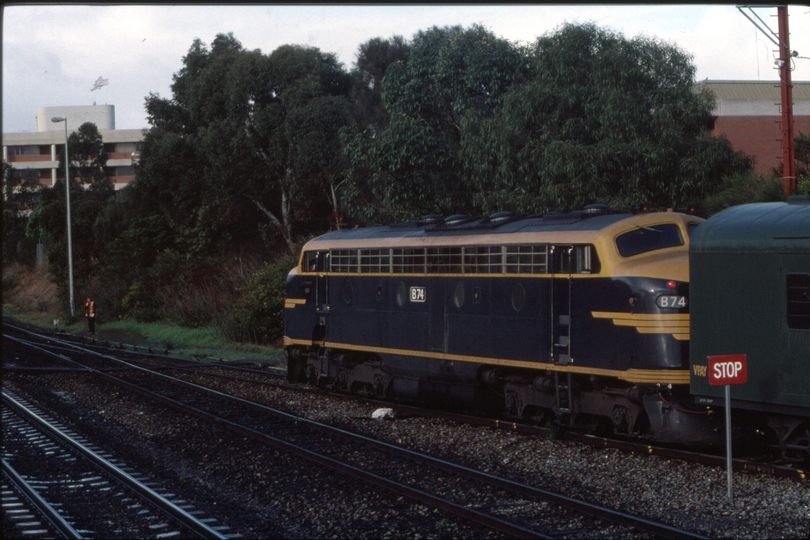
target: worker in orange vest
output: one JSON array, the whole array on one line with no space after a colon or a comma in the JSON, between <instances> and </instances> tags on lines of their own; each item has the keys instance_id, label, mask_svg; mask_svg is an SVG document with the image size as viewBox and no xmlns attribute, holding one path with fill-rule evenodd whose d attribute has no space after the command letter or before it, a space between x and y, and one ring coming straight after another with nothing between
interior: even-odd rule
<instances>
[{"instance_id":1,"label":"worker in orange vest","mask_svg":"<svg viewBox=\"0 0 810 540\"><path fill-rule=\"evenodd\" d=\"M85 315L88 325L90 334L94 334L95 328L95 303L89 296L86 301L85 310Z\"/></svg>"}]
</instances>

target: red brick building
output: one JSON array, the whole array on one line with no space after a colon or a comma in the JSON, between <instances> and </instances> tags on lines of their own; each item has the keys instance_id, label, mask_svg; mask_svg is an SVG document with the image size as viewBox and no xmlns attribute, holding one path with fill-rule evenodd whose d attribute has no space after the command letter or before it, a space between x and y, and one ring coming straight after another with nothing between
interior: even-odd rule
<instances>
[{"instance_id":1,"label":"red brick building","mask_svg":"<svg viewBox=\"0 0 810 540\"><path fill-rule=\"evenodd\" d=\"M781 95L779 82L773 81L728 81L706 80L698 83L711 89L717 98L716 107L714 111L715 118L712 133L716 135L725 135L735 148L755 157L755 168L760 175L772 175L775 168L782 164L783 154L781 143L782 138ZM800 132L810 136L810 82L799 82L793 81L794 123L794 137L798 136Z\"/></svg>"}]
</instances>

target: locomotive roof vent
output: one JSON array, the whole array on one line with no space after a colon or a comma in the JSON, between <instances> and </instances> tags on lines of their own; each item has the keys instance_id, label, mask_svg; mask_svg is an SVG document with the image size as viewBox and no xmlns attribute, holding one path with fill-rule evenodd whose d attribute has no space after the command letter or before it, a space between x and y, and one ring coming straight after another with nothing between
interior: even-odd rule
<instances>
[{"instance_id":1,"label":"locomotive roof vent","mask_svg":"<svg viewBox=\"0 0 810 540\"><path fill-rule=\"evenodd\" d=\"M510 217L514 216L514 213L513 213L509 211L501 211L503 212L498 212L491 215L487 218L490 221L494 221L503 220Z\"/></svg>"},{"instance_id":2,"label":"locomotive roof vent","mask_svg":"<svg viewBox=\"0 0 810 540\"><path fill-rule=\"evenodd\" d=\"M583 217L588 217L600 215L606 215L613 214L617 213L617 211L604 204L591 204L586 206L581 212L582 212Z\"/></svg>"},{"instance_id":3,"label":"locomotive roof vent","mask_svg":"<svg viewBox=\"0 0 810 540\"><path fill-rule=\"evenodd\" d=\"M426 215L419 218L416 222L416 226L422 226L435 224L443 221L445 219L441 215L435 214L429 214L431 215Z\"/></svg>"},{"instance_id":4,"label":"locomotive roof vent","mask_svg":"<svg viewBox=\"0 0 810 540\"><path fill-rule=\"evenodd\" d=\"M466 224L479 218L469 216L462 214L455 214L444 219L444 225L450 227Z\"/></svg>"},{"instance_id":5,"label":"locomotive roof vent","mask_svg":"<svg viewBox=\"0 0 810 540\"><path fill-rule=\"evenodd\" d=\"M519 216L509 211L503 211L501 212L497 212L482 220L482 224L499 225L515 219L519 217Z\"/></svg>"}]
</instances>

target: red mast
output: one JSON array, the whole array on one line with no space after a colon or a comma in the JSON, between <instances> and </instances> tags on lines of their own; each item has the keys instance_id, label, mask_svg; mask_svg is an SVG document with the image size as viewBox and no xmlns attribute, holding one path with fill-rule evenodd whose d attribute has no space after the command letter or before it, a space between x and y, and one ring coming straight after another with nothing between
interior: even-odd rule
<instances>
[{"instance_id":1,"label":"red mast","mask_svg":"<svg viewBox=\"0 0 810 540\"><path fill-rule=\"evenodd\" d=\"M790 50L787 6L777 6L779 41L779 59L778 57L781 85L782 135L783 163L783 175L784 189L786 194L796 193L796 183L793 106L791 71L792 54Z\"/></svg>"}]
</instances>

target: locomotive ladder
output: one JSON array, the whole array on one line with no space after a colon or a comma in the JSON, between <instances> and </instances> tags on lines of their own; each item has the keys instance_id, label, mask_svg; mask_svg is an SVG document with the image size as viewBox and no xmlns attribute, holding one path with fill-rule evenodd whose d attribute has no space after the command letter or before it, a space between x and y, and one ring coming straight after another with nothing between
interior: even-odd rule
<instances>
[{"instance_id":1,"label":"locomotive ladder","mask_svg":"<svg viewBox=\"0 0 810 540\"><path fill-rule=\"evenodd\" d=\"M551 352L551 362L558 365L567 365L572 363L571 352L571 311L572 265L573 246L552 246L552 273L568 273L566 284L559 288L556 281L552 277L550 290ZM559 423L573 423L573 415L572 376L569 371L562 380L559 372L555 371L554 376L557 410Z\"/></svg>"},{"instance_id":2,"label":"locomotive ladder","mask_svg":"<svg viewBox=\"0 0 810 540\"><path fill-rule=\"evenodd\" d=\"M554 372L555 380L557 411L563 415L570 416L573 410L572 387L572 376L571 372L566 373L567 378L564 384L561 384L560 379L560 372Z\"/></svg>"}]
</instances>

